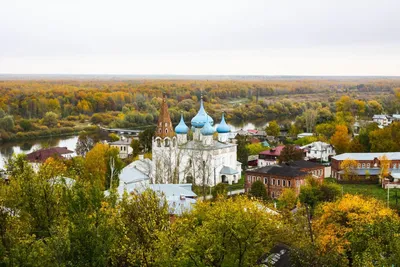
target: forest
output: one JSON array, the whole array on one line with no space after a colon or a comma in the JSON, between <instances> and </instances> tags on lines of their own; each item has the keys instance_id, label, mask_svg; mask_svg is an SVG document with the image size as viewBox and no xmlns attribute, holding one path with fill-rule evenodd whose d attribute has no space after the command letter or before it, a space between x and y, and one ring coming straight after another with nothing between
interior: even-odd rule
<instances>
[{"instance_id":1,"label":"forest","mask_svg":"<svg viewBox=\"0 0 400 267\"><path fill-rule=\"evenodd\" d=\"M388 114L396 113L400 106L394 95L400 87L400 80L396 79L370 79L319 80L257 81L202 81L180 80L129 80L125 81L77 80L62 80L0 81L0 127L0 141L6 141L69 134L76 134L83 130L93 131L97 124L111 127L138 128L156 124L163 94L167 96L172 122L176 124L182 111L187 121L197 113L200 95L204 96L206 108L216 121L224 110L227 114L227 119L233 122L260 120L267 122L277 120L282 127L288 130L292 122L298 117L296 124L299 131L308 131L312 126L301 115L310 110L318 111L318 124L331 120L338 110L344 109L343 119L350 112L353 117L369 118L374 114L384 112ZM351 106L338 107L337 103L342 96L348 96L355 101Z\"/></svg>"}]
</instances>

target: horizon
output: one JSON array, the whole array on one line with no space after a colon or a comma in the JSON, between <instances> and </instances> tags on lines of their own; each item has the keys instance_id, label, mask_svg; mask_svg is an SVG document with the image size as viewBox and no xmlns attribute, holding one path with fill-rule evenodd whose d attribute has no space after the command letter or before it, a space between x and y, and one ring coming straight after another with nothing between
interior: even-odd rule
<instances>
[{"instance_id":1,"label":"horizon","mask_svg":"<svg viewBox=\"0 0 400 267\"><path fill-rule=\"evenodd\" d=\"M400 18L397 13L400 8L400 2L393 0L384 1L372 0L367 1L355 0L350 2L343 0L322 2L317 0L293 1L274 1L254 0L246 2L222 0L217 2L209 0L190 3L181 0L136 2L120 0L114 2L87 0L56 1L42 0L34 1L23 0L4 2L0 11L0 34L4 41L0 43L0 73L33 74L49 73L71 75L155 75L296 76L400 76L400 36L395 32L400 32ZM357 12L361 6L363 12Z\"/></svg>"}]
</instances>

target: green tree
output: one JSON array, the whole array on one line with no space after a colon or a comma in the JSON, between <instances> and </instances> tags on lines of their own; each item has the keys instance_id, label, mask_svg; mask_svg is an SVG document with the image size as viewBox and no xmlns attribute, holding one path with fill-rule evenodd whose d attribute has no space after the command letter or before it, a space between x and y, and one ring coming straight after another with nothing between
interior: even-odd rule
<instances>
[{"instance_id":1,"label":"green tree","mask_svg":"<svg viewBox=\"0 0 400 267\"><path fill-rule=\"evenodd\" d=\"M248 165L249 150L248 150L247 146L249 143L247 136L238 136L236 137L237 141L237 157L238 161L242 163L242 169L245 170L247 169Z\"/></svg>"},{"instance_id":2,"label":"green tree","mask_svg":"<svg viewBox=\"0 0 400 267\"><path fill-rule=\"evenodd\" d=\"M51 128L56 127L58 123L58 115L56 113L52 112L46 112L46 113L43 119L43 124Z\"/></svg>"},{"instance_id":3,"label":"green tree","mask_svg":"<svg viewBox=\"0 0 400 267\"><path fill-rule=\"evenodd\" d=\"M133 150L132 153L132 155L134 158L140 154L141 150L140 141L136 140L137 139L132 139L131 146Z\"/></svg>"},{"instance_id":4,"label":"green tree","mask_svg":"<svg viewBox=\"0 0 400 267\"><path fill-rule=\"evenodd\" d=\"M298 198L296 193L294 189L290 188L284 188L281 194L278 199L278 203L280 208L290 210L294 208L296 204Z\"/></svg>"},{"instance_id":5,"label":"green tree","mask_svg":"<svg viewBox=\"0 0 400 267\"><path fill-rule=\"evenodd\" d=\"M252 266L256 263L260 256L271 249L276 239L275 234L279 232L280 217L267 212L262 203L254 202L243 196L238 198L221 199L215 202L211 205L206 202L198 202L192 212L186 215L177 218L171 226L171 231L163 232L160 244L159 261L158 265L163 266Z\"/></svg>"},{"instance_id":6,"label":"green tree","mask_svg":"<svg viewBox=\"0 0 400 267\"><path fill-rule=\"evenodd\" d=\"M221 196L226 197L228 192L228 185L224 183L220 183L213 187L212 192L213 199L217 199L218 196Z\"/></svg>"},{"instance_id":7,"label":"green tree","mask_svg":"<svg viewBox=\"0 0 400 267\"><path fill-rule=\"evenodd\" d=\"M139 134L139 139L140 145L143 149L144 153L147 153L152 151L152 139L154 135L155 129L154 127L150 127L152 128L148 128Z\"/></svg>"},{"instance_id":8,"label":"green tree","mask_svg":"<svg viewBox=\"0 0 400 267\"><path fill-rule=\"evenodd\" d=\"M286 163L294 161L303 159L304 155L303 151L294 145L286 145L282 150L280 155L278 158L279 163Z\"/></svg>"},{"instance_id":9,"label":"green tree","mask_svg":"<svg viewBox=\"0 0 400 267\"><path fill-rule=\"evenodd\" d=\"M272 121L268 123L270 124L266 127L266 133L271 136L276 137L278 137L280 133L280 128L277 122L275 121Z\"/></svg>"},{"instance_id":10,"label":"green tree","mask_svg":"<svg viewBox=\"0 0 400 267\"><path fill-rule=\"evenodd\" d=\"M254 197L264 200L267 200L268 198L268 196L266 188L262 181L258 180L254 182L253 182L250 189L249 194Z\"/></svg>"}]
</instances>

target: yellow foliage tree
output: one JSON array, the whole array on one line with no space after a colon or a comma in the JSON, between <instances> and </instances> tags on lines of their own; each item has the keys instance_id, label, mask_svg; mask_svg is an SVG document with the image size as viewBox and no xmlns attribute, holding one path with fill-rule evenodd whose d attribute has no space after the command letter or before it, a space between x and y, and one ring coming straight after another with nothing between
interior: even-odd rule
<instances>
[{"instance_id":1,"label":"yellow foliage tree","mask_svg":"<svg viewBox=\"0 0 400 267\"><path fill-rule=\"evenodd\" d=\"M358 165L356 160L349 158L347 158L341 162L340 167L344 172L344 179L347 180L352 180L355 178L356 174L355 173L355 169L357 168L357 164Z\"/></svg>"},{"instance_id":2,"label":"yellow foliage tree","mask_svg":"<svg viewBox=\"0 0 400 267\"><path fill-rule=\"evenodd\" d=\"M385 155L378 157L378 158L380 162L380 179L382 179L382 180L386 178L390 175L390 166L391 162L386 155Z\"/></svg>"},{"instance_id":3,"label":"yellow foliage tree","mask_svg":"<svg viewBox=\"0 0 400 267\"><path fill-rule=\"evenodd\" d=\"M336 125L336 129L334 134L331 138L331 143L335 148L335 149L338 154L346 152L350 144L350 137L348 133L348 128L344 125Z\"/></svg>"}]
</instances>

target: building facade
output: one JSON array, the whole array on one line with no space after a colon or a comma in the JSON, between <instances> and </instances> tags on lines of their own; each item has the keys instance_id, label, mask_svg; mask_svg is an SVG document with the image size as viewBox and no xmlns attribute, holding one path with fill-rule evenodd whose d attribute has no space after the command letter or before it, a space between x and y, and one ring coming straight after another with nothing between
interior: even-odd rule
<instances>
[{"instance_id":1,"label":"building facade","mask_svg":"<svg viewBox=\"0 0 400 267\"><path fill-rule=\"evenodd\" d=\"M131 146L132 139L130 138L121 137L121 140L116 141L114 142L110 142L109 145L114 148L117 148L119 152L119 156L122 160L123 159L127 158L132 154L133 150Z\"/></svg>"},{"instance_id":2,"label":"building facade","mask_svg":"<svg viewBox=\"0 0 400 267\"><path fill-rule=\"evenodd\" d=\"M152 148L154 169L154 183L193 183L199 185L206 185L213 186L221 182L230 184L237 183L240 178L241 168L241 163L237 161L237 145L230 141L230 127L227 125L223 114L217 129L213 127L214 121L207 113L204 108L203 98L200 102L200 108L197 114L191 121L191 129L186 125L182 116L178 125L173 129L165 97L163 101ZM214 135L218 137L214 141Z\"/></svg>"},{"instance_id":3,"label":"building facade","mask_svg":"<svg viewBox=\"0 0 400 267\"><path fill-rule=\"evenodd\" d=\"M265 186L269 197L276 198L280 195L285 188L292 188L298 195L300 192L300 186L304 185L306 177L311 175L316 179L322 182L325 175L324 172L324 166L308 161L301 160L286 164L265 166L257 169L251 169L246 171L245 180L245 191L249 192L252 184L256 181L261 181Z\"/></svg>"},{"instance_id":4,"label":"building facade","mask_svg":"<svg viewBox=\"0 0 400 267\"><path fill-rule=\"evenodd\" d=\"M329 144L324 142L318 141L306 145L301 147L300 148L304 150L306 154L306 158L309 160L314 160L326 162L330 161L331 157L336 155L336 153L332 145Z\"/></svg>"},{"instance_id":5,"label":"building facade","mask_svg":"<svg viewBox=\"0 0 400 267\"><path fill-rule=\"evenodd\" d=\"M331 176L339 180L343 179L344 172L342 168L341 169L341 164L344 160L349 159L355 160L357 163L357 167L353 170L355 174L361 177L375 177L379 176L380 170L380 162L379 158L385 155L391 161L390 166L390 172L400 172L400 152L385 152L381 153L346 153L342 154L332 157L331 166L332 171Z\"/></svg>"}]
</instances>

